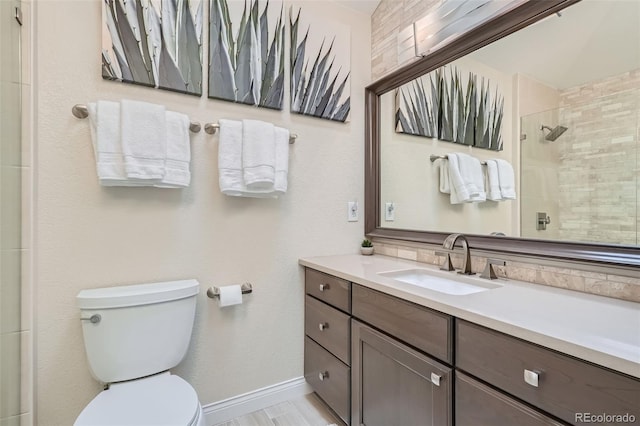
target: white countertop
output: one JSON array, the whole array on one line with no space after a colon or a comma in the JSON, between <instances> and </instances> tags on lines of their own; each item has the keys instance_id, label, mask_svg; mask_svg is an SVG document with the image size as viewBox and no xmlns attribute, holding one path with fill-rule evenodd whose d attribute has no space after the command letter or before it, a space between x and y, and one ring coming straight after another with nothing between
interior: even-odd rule
<instances>
[{"instance_id":1,"label":"white countertop","mask_svg":"<svg viewBox=\"0 0 640 426\"><path fill-rule=\"evenodd\" d=\"M451 295L400 282L377 274L383 272L413 268L426 269L439 276L455 278L455 273L440 271L437 266L380 255L364 256L355 254L304 258L299 260L300 264L341 278L505 333L609 368L635 377L640 378L640 304L621 300L507 279L494 280L489 283L501 284L499 288L467 295ZM478 281L480 285L489 282L476 276L464 278Z\"/></svg>"}]
</instances>

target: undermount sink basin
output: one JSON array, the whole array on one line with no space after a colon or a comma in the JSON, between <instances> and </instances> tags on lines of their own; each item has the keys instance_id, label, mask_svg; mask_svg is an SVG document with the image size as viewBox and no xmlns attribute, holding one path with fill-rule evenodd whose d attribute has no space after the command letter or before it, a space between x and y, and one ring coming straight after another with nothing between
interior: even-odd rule
<instances>
[{"instance_id":1,"label":"undermount sink basin","mask_svg":"<svg viewBox=\"0 0 640 426\"><path fill-rule=\"evenodd\" d=\"M439 276L437 272L417 268L377 273L380 275L405 283L451 295L466 295L485 291L501 287L501 285L490 282L477 282L477 279L473 279L451 272L451 278Z\"/></svg>"}]
</instances>

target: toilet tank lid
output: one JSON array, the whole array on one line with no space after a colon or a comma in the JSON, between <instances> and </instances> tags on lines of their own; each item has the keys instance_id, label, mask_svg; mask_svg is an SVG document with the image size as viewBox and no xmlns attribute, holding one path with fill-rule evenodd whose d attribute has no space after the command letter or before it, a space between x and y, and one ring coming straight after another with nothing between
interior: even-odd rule
<instances>
[{"instance_id":1,"label":"toilet tank lid","mask_svg":"<svg viewBox=\"0 0 640 426\"><path fill-rule=\"evenodd\" d=\"M84 309L104 309L143 305L158 303L181 299L197 295L199 290L199 284L197 280L193 279L183 280L151 283L82 290L76 297L79 308Z\"/></svg>"}]
</instances>

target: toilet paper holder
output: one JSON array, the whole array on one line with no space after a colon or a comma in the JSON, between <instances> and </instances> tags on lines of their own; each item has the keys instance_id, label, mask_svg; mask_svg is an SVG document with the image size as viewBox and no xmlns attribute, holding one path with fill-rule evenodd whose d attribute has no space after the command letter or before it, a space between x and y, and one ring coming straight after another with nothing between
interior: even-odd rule
<instances>
[{"instance_id":1,"label":"toilet paper holder","mask_svg":"<svg viewBox=\"0 0 640 426\"><path fill-rule=\"evenodd\" d=\"M207 291L207 296L210 298L219 298L220 296L220 290L218 287L212 286L214 287L210 287ZM251 283L246 282L248 283L243 283L241 286L241 293L244 294L248 294L252 293L252 287Z\"/></svg>"}]
</instances>

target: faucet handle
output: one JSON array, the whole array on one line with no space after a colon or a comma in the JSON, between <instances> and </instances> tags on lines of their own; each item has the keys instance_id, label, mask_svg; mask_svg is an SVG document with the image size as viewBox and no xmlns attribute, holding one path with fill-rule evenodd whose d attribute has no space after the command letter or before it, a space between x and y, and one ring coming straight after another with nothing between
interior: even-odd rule
<instances>
[{"instance_id":1,"label":"faucet handle","mask_svg":"<svg viewBox=\"0 0 640 426\"><path fill-rule=\"evenodd\" d=\"M487 259L487 263L485 268L483 272L481 273L480 277L483 278L492 280L498 278L495 272L493 267L494 265L499 266L505 266L506 264L507 263L503 260L497 259Z\"/></svg>"},{"instance_id":2,"label":"faucet handle","mask_svg":"<svg viewBox=\"0 0 640 426\"><path fill-rule=\"evenodd\" d=\"M440 267L441 270L448 271L453 271L454 269L453 265L452 264L450 255L451 251L447 250L449 251L437 251L436 250L435 255L440 256L445 256L445 260L443 264Z\"/></svg>"}]
</instances>

